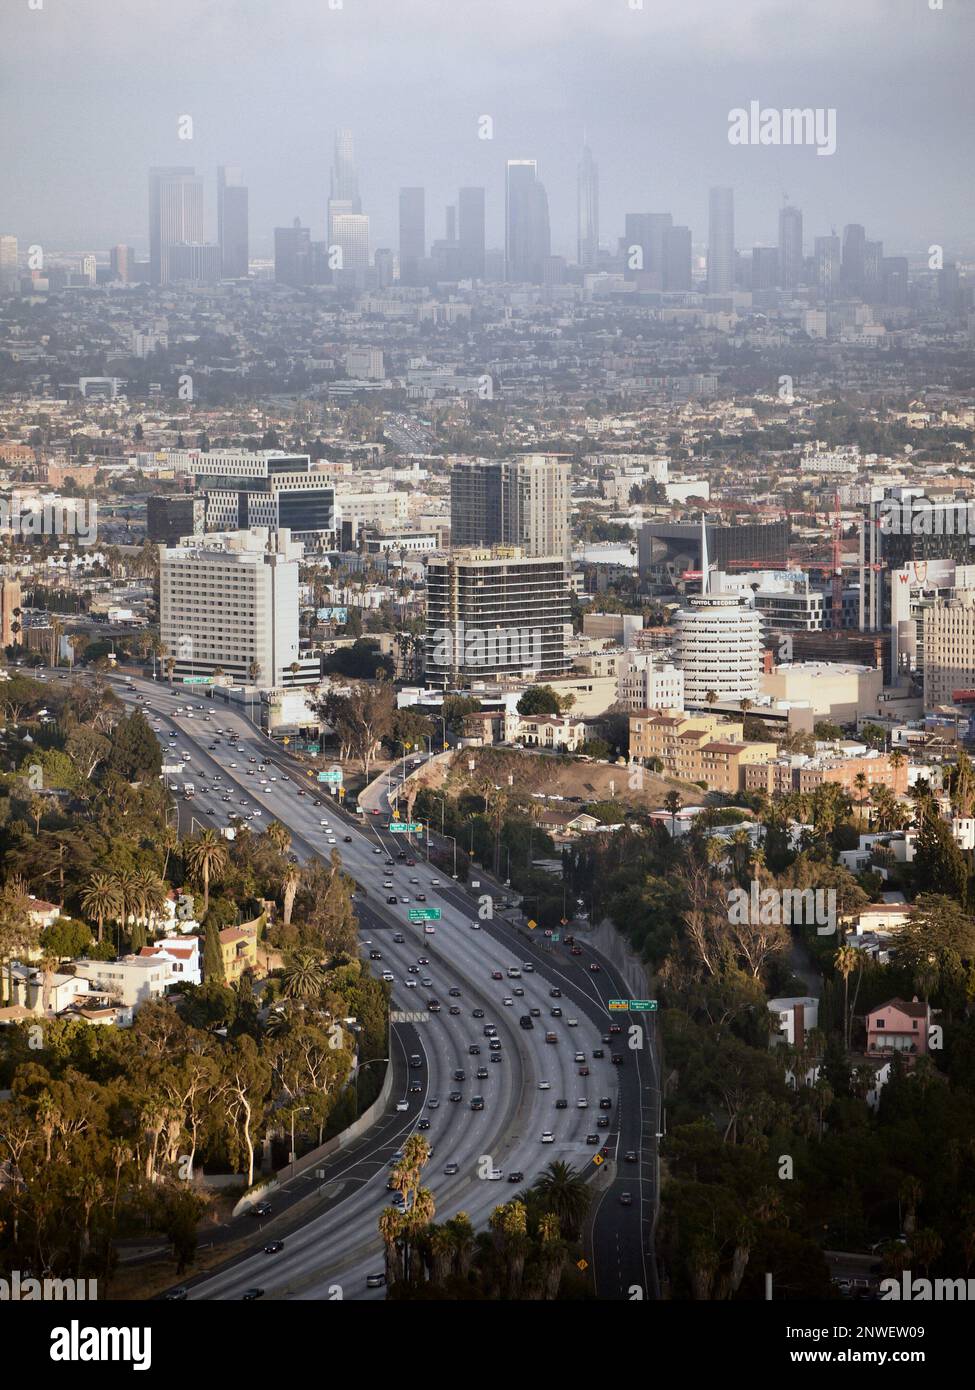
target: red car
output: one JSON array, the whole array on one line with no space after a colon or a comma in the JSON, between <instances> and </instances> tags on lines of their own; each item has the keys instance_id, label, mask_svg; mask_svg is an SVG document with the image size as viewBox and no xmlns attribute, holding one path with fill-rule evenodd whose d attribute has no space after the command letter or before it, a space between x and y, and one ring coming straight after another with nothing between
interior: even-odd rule
<instances>
[{"instance_id":1,"label":"red car","mask_svg":"<svg viewBox=\"0 0 975 1390\"><path fill-rule=\"evenodd\" d=\"M493 971L491 975L492 980L501 980L504 978L502 972L498 971Z\"/></svg>"},{"instance_id":2,"label":"red car","mask_svg":"<svg viewBox=\"0 0 975 1390\"><path fill-rule=\"evenodd\" d=\"M574 956L581 956L583 952L581 947L575 945L571 947L570 955Z\"/></svg>"}]
</instances>

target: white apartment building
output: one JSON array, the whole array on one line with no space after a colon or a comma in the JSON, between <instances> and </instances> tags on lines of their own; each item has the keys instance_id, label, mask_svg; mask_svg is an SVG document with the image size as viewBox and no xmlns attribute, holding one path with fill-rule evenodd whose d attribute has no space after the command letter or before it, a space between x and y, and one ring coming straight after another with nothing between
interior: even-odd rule
<instances>
[{"instance_id":1,"label":"white apartment building","mask_svg":"<svg viewBox=\"0 0 975 1390\"><path fill-rule=\"evenodd\" d=\"M617 674L617 697L619 705L628 710L659 709L684 710L684 673L671 663L664 663L655 653L631 651L626 654Z\"/></svg>"},{"instance_id":2,"label":"white apartment building","mask_svg":"<svg viewBox=\"0 0 975 1390\"><path fill-rule=\"evenodd\" d=\"M117 961L102 961L79 959L73 962L76 977L87 980L92 991L105 994L124 1007L133 1008L152 999L163 997L170 986L177 982L170 959L129 955Z\"/></svg>"},{"instance_id":3,"label":"white apartment building","mask_svg":"<svg viewBox=\"0 0 975 1390\"><path fill-rule=\"evenodd\" d=\"M922 607L923 631L923 697L925 710L932 710L935 706L954 704L954 691L975 689L975 589L956 589L951 599L940 598Z\"/></svg>"},{"instance_id":4,"label":"white apartment building","mask_svg":"<svg viewBox=\"0 0 975 1390\"><path fill-rule=\"evenodd\" d=\"M369 347L353 348L346 353L345 368L347 376L354 379L372 380L381 381L385 379L384 354L381 349Z\"/></svg>"},{"instance_id":5,"label":"white apartment building","mask_svg":"<svg viewBox=\"0 0 975 1390\"><path fill-rule=\"evenodd\" d=\"M173 677L181 681L225 675L233 684L255 684L262 688L314 684L319 680L319 659L300 657L298 578L302 547L284 527L273 536L265 527L187 539L177 547L160 546L160 633L167 660L174 660Z\"/></svg>"}]
</instances>

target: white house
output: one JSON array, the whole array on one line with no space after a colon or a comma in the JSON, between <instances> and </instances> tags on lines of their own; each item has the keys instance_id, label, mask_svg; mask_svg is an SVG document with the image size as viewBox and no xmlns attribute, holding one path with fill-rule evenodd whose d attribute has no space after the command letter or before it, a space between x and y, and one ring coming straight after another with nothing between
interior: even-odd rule
<instances>
[{"instance_id":1,"label":"white house","mask_svg":"<svg viewBox=\"0 0 975 1390\"><path fill-rule=\"evenodd\" d=\"M118 960L108 962L80 959L73 962L77 975L89 982L91 989L103 993L122 1006L135 1008L148 1000L163 997L176 979L171 959L128 955Z\"/></svg>"},{"instance_id":2,"label":"white house","mask_svg":"<svg viewBox=\"0 0 975 1390\"><path fill-rule=\"evenodd\" d=\"M140 958L168 961L171 966L174 983L202 985L202 975L199 937L164 937L141 949Z\"/></svg>"}]
</instances>

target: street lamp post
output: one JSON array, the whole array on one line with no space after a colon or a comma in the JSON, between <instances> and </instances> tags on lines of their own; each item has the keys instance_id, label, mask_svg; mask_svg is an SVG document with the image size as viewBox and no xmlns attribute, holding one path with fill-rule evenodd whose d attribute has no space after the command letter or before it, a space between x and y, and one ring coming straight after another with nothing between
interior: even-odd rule
<instances>
[{"instance_id":1,"label":"street lamp post","mask_svg":"<svg viewBox=\"0 0 975 1390\"><path fill-rule=\"evenodd\" d=\"M458 876L457 871L457 841L455 836L446 836L442 837L451 841L453 845L453 879L456 880Z\"/></svg>"},{"instance_id":2,"label":"street lamp post","mask_svg":"<svg viewBox=\"0 0 975 1390\"><path fill-rule=\"evenodd\" d=\"M297 1109L292 1109L291 1114L291 1136L290 1165L291 1169L290 1178L294 1177L294 1173L296 1157L295 1150L294 1126L295 1116L296 1113L306 1113L310 1111L311 1106L304 1106Z\"/></svg>"}]
</instances>

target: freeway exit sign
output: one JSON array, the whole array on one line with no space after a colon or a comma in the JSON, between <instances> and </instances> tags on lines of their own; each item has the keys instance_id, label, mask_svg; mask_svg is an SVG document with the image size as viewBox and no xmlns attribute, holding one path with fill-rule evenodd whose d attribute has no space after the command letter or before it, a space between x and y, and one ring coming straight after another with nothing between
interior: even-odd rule
<instances>
[{"instance_id":1,"label":"freeway exit sign","mask_svg":"<svg viewBox=\"0 0 975 1390\"><path fill-rule=\"evenodd\" d=\"M391 833L410 833L421 832L424 828L422 823L410 822L391 822L388 828Z\"/></svg>"},{"instance_id":2,"label":"freeway exit sign","mask_svg":"<svg viewBox=\"0 0 975 1390\"><path fill-rule=\"evenodd\" d=\"M608 1002L609 1011L628 1011L629 1001L622 999L614 999L610 998Z\"/></svg>"},{"instance_id":3,"label":"freeway exit sign","mask_svg":"<svg viewBox=\"0 0 975 1390\"><path fill-rule=\"evenodd\" d=\"M317 776L320 783L332 783L337 784L343 782L343 773L341 768L332 768L317 772Z\"/></svg>"},{"instance_id":4,"label":"freeway exit sign","mask_svg":"<svg viewBox=\"0 0 975 1390\"><path fill-rule=\"evenodd\" d=\"M427 908L423 909L409 909L408 916L409 920L416 923L427 921L437 921L441 920L441 909L437 908Z\"/></svg>"},{"instance_id":5,"label":"freeway exit sign","mask_svg":"<svg viewBox=\"0 0 975 1390\"><path fill-rule=\"evenodd\" d=\"M610 999L607 1004L610 1012L625 1011L640 1012L657 1011L658 1004L656 1000L636 999Z\"/></svg>"}]
</instances>

